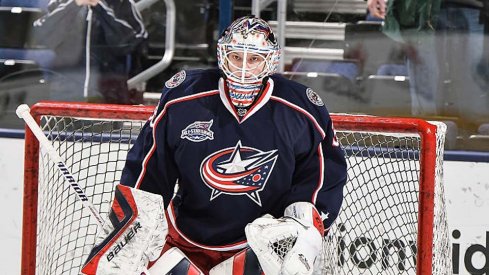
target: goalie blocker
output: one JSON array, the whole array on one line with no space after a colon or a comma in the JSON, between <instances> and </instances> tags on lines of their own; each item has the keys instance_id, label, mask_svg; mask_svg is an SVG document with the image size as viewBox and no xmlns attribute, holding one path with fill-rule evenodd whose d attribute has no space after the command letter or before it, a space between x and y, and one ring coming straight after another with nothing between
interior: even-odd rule
<instances>
[{"instance_id":1,"label":"goalie blocker","mask_svg":"<svg viewBox=\"0 0 489 275\"><path fill-rule=\"evenodd\" d=\"M116 274L141 274L145 269L149 261L154 261L159 257L163 247L168 230L167 222L165 217L163 200L161 196L140 190L121 185L116 185L115 196L109 216L109 220L104 223L103 232L99 232L97 236L96 243L89 256L82 270L83 274L91 275L94 274L103 274L107 275Z\"/></svg>"}]
</instances>

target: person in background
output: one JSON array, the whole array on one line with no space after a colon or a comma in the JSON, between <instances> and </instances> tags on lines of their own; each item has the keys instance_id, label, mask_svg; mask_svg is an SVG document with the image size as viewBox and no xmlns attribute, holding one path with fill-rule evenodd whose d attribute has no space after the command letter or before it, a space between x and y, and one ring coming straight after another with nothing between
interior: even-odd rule
<instances>
[{"instance_id":1,"label":"person in background","mask_svg":"<svg viewBox=\"0 0 489 275\"><path fill-rule=\"evenodd\" d=\"M399 0L368 0L368 10L371 15L384 20L384 32L395 40L403 42L407 45L407 62L410 79L410 88L413 115L458 115L476 118L487 113L489 99L487 93L488 85L487 78L488 72L487 57L484 50L487 46L484 34L484 27L488 21L484 11L488 5L486 0L426 0L416 1L412 0L404 1L400 4Z\"/></svg>"},{"instance_id":2,"label":"person in background","mask_svg":"<svg viewBox=\"0 0 489 275\"><path fill-rule=\"evenodd\" d=\"M139 103L140 99L131 96L127 86L127 79L141 71L140 57L143 53L147 34L140 15L135 6L134 0L53 0L49 2L47 14L34 22L35 36L37 40L55 51L56 59L52 69L68 77L68 81L64 81L61 85L74 85L65 87L67 93L72 89L80 96L81 93L91 101L101 101L107 103L117 103L122 104Z\"/></svg>"},{"instance_id":3,"label":"person in background","mask_svg":"<svg viewBox=\"0 0 489 275\"><path fill-rule=\"evenodd\" d=\"M367 3L369 12L372 16L384 19L384 31L387 35L395 40L404 44L406 49L408 73L410 81L411 106L413 115L436 115L438 111L437 103L437 99L439 87L439 73L438 58L436 58L434 29L440 6L440 0L407 0L402 3L398 0L394 0L386 2L385 0L368 0Z\"/></svg>"}]
</instances>

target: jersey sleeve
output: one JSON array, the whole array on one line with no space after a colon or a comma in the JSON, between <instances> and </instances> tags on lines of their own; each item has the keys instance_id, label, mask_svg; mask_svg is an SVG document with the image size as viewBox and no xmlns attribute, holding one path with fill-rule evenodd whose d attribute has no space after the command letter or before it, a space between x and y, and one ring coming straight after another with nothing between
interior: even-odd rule
<instances>
[{"instance_id":1,"label":"jersey sleeve","mask_svg":"<svg viewBox=\"0 0 489 275\"><path fill-rule=\"evenodd\" d=\"M158 105L153 114L144 125L133 146L128 153L121 177L121 184L157 194L162 194L164 201L165 209L173 196L175 185L179 176L172 154L167 144L167 128L166 105L168 92L166 88Z\"/></svg>"},{"instance_id":2,"label":"jersey sleeve","mask_svg":"<svg viewBox=\"0 0 489 275\"><path fill-rule=\"evenodd\" d=\"M328 112L324 106L319 107L315 106L310 112L312 115L308 121L309 127L304 127L304 132L297 141L295 147L300 148L295 161L295 169L293 177L292 188L288 195L285 207L295 202L304 201L310 202L314 204L319 212L323 221L325 230L329 229L338 215L343 201L343 188L347 179L347 166L343 151L336 138L333 123Z\"/></svg>"},{"instance_id":3,"label":"jersey sleeve","mask_svg":"<svg viewBox=\"0 0 489 275\"><path fill-rule=\"evenodd\" d=\"M322 184L315 195L315 204L323 220L325 230L328 230L338 215L343 201L343 189L347 180L347 166L344 153L337 140L332 120L328 117L328 123L326 131L326 136L320 143L321 152L319 156L323 163L321 168L322 178Z\"/></svg>"}]
</instances>

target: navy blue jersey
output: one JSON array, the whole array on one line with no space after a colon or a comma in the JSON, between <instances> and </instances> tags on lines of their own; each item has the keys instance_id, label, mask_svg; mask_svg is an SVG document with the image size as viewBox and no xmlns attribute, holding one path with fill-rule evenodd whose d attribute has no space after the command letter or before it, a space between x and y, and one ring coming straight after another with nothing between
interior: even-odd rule
<instances>
[{"instance_id":1,"label":"navy blue jersey","mask_svg":"<svg viewBox=\"0 0 489 275\"><path fill-rule=\"evenodd\" d=\"M121 180L124 184L162 195L169 214L170 221L184 238L200 247L216 250L227 250L241 248L246 245L244 226L266 213L281 217L285 208L294 202L305 201L315 204L324 221L325 229L329 227L337 216L343 199L343 187L346 181L346 163L343 153L336 140L331 119L320 97L307 87L277 75L271 76L251 108L242 116L244 110L236 110L225 91L225 85L217 70L182 71L169 80L154 114L144 126L135 144L129 153ZM179 189L174 197L174 187L178 183Z\"/></svg>"}]
</instances>

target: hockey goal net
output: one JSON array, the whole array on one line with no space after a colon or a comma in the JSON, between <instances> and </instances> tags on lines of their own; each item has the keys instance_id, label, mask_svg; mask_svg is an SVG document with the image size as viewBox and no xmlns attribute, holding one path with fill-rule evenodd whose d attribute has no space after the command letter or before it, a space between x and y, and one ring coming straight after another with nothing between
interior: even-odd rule
<instances>
[{"instance_id":1,"label":"hockey goal net","mask_svg":"<svg viewBox=\"0 0 489 275\"><path fill-rule=\"evenodd\" d=\"M442 178L442 164L444 133L444 124L435 125L419 119L407 119L344 115L332 115L339 141L347 156L349 178L345 188L345 198L341 213L325 239L322 274L451 274L450 250ZM34 105L31 112L92 202L104 217L109 211L113 189L121 175L127 153L148 117L152 114L154 107L63 103L42 103ZM77 200L75 195L63 181L63 177L41 149L35 137L27 129L26 134L23 231L22 250L22 275L42 274L79 274L82 265L94 243L97 224Z\"/></svg>"}]
</instances>

